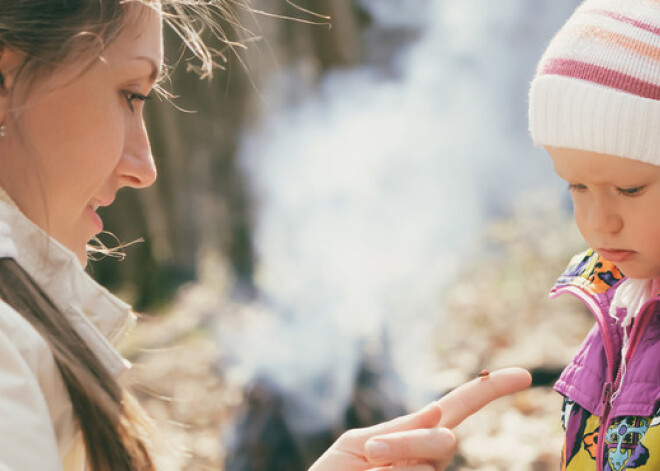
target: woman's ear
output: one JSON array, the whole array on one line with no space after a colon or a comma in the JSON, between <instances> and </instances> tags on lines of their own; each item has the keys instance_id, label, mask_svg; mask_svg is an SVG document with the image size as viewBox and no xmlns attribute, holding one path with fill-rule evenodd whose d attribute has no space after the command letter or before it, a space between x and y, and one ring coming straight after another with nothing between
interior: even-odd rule
<instances>
[{"instance_id":1,"label":"woman's ear","mask_svg":"<svg viewBox=\"0 0 660 471\"><path fill-rule=\"evenodd\" d=\"M23 54L4 46L0 46L0 124L4 123L8 109L8 99L10 92L14 86L16 75L25 58Z\"/></svg>"}]
</instances>

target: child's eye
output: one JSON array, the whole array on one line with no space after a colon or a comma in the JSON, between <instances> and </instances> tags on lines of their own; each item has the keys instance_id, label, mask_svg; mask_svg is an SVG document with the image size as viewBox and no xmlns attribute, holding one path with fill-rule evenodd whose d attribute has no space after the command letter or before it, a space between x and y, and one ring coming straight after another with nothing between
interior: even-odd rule
<instances>
[{"instance_id":1,"label":"child's eye","mask_svg":"<svg viewBox=\"0 0 660 471\"><path fill-rule=\"evenodd\" d=\"M645 187L646 186L642 186L638 187L624 188L617 187L617 192L622 195L627 196L636 196L640 194Z\"/></svg>"},{"instance_id":2,"label":"child's eye","mask_svg":"<svg viewBox=\"0 0 660 471\"><path fill-rule=\"evenodd\" d=\"M127 101L130 111L133 112L135 111L134 101L144 102L150 99L151 97L147 95L144 95L140 93L127 90L122 91Z\"/></svg>"},{"instance_id":3,"label":"child's eye","mask_svg":"<svg viewBox=\"0 0 660 471\"><path fill-rule=\"evenodd\" d=\"M585 191L587 190L587 186L583 184L569 184L568 187L569 191L573 191L580 192Z\"/></svg>"}]
</instances>

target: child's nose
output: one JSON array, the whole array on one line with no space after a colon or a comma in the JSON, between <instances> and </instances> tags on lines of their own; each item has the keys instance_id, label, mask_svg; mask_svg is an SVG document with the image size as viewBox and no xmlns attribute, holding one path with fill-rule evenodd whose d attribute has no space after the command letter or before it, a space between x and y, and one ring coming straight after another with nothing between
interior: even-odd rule
<instances>
[{"instance_id":1,"label":"child's nose","mask_svg":"<svg viewBox=\"0 0 660 471\"><path fill-rule=\"evenodd\" d=\"M595 202L590 208L588 216L588 225L594 230L607 233L615 233L621 230L623 224L623 220L618 211L606 202Z\"/></svg>"}]
</instances>

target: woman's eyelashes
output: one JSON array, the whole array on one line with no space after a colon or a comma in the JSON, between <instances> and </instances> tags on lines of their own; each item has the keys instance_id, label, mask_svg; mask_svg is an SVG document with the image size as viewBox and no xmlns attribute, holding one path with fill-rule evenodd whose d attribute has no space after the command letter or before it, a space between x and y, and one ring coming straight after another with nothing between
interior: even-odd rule
<instances>
[{"instance_id":1,"label":"woman's eyelashes","mask_svg":"<svg viewBox=\"0 0 660 471\"><path fill-rule=\"evenodd\" d=\"M123 90L122 92L126 100L127 100L128 106L131 112L135 112L135 102L144 102L152 98L148 95L141 94L141 93L128 90Z\"/></svg>"}]
</instances>

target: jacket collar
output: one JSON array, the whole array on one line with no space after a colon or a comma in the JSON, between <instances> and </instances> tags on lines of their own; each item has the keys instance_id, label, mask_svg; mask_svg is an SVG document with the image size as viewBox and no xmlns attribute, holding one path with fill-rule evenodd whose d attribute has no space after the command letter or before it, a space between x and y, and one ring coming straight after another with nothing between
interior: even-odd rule
<instances>
[{"instance_id":1,"label":"jacket collar","mask_svg":"<svg viewBox=\"0 0 660 471\"><path fill-rule=\"evenodd\" d=\"M551 299L565 292L580 292L578 296L588 305L595 303L599 305L604 315L610 314L610 308L614 310L612 303L619 288L624 286L624 282L629 281L614 263L607 261L591 248L573 257L568 266L556 282L550 293ZM617 305L616 316L619 321L626 313L626 309ZM646 301L660 301L660 296L652 296ZM598 317L597 313L593 313Z\"/></svg>"},{"instance_id":2,"label":"jacket collar","mask_svg":"<svg viewBox=\"0 0 660 471\"><path fill-rule=\"evenodd\" d=\"M615 317L609 314L614 295L626 278L614 264L603 259L591 249L574 257L551 291L551 298L567 292L573 294L585 302L595 316L598 327L590 332L578 353L564 371L555 385L557 391L574 400L593 414L602 415L604 411L601 392L607 381L612 387L618 372L622 347L622 335L621 320L625 317L626 308L617 308ZM611 414L645 416L651 414L660 395L657 378L657 363L649 364L654 358L658 358L656 344L642 341L651 321L655 323L653 328L657 329L657 319L660 309L658 302L660 298L656 296L647 301L630 334L630 359L637 349L636 364L631 361L619 395ZM657 303L651 309L650 303Z\"/></svg>"},{"instance_id":3,"label":"jacket collar","mask_svg":"<svg viewBox=\"0 0 660 471\"><path fill-rule=\"evenodd\" d=\"M555 293L563 288L571 286L579 288L587 294L591 296L598 297L604 295L611 300L615 287L625 278L616 265L604 259L592 249L590 249L574 256L566 269L558 279L552 289L551 294Z\"/></svg>"},{"instance_id":4,"label":"jacket collar","mask_svg":"<svg viewBox=\"0 0 660 471\"><path fill-rule=\"evenodd\" d=\"M24 215L1 187L0 190L0 257L12 257L29 274L64 314L112 374L118 375L131 365L118 352L112 345L135 323L136 318L130 306L113 295L89 276L73 253L48 235Z\"/></svg>"}]
</instances>

